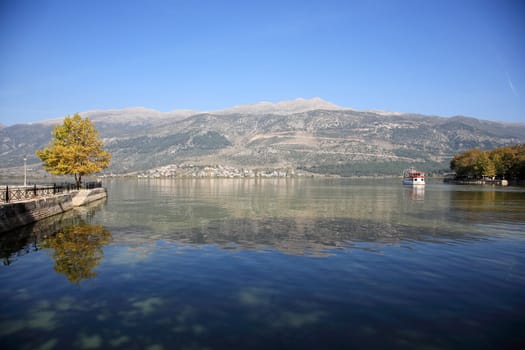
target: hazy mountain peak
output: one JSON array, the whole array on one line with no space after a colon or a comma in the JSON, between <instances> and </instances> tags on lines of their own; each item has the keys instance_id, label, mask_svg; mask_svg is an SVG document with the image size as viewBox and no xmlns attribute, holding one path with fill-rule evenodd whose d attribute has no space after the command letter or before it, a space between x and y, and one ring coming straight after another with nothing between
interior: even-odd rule
<instances>
[{"instance_id":1,"label":"hazy mountain peak","mask_svg":"<svg viewBox=\"0 0 525 350\"><path fill-rule=\"evenodd\" d=\"M266 101L253 104L238 105L231 108L213 112L216 114L232 114L236 113L243 114L280 114L285 115L304 112L314 110L342 110L343 108L318 97L309 99L299 98L293 100L274 102L268 102Z\"/></svg>"},{"instance_id":2,"label":"hazy mountain peak","mask_svg":"<svg viewBox=\"0 0 525 350\"><path fill-rule=\"evenodd\" d=\"M91 110L78 113L83 117L87 117L94 122L99 123L119 124L126 123L137 125L157 123L163 121L174 121L181 120L196 114L203 113L199 111L184 109L167 112L163 112L153 109L142 107L129 107L121 109L95 110ZM229 114L248 114L250 115L263 114L288 115L316 110L349 110L317 97L307 99L305 98L299 98L292 100L273 102L266 101L250 104L239 105L222 110L209 112L212 114L224 115ZM39 124L52 125L58 124L63 121L63 117L59 118L55 118L40 122Z\"/></svg>"},{"instance_id":3,"label":"hazy mountain peak","mask_svg":"<svg viewBox=\"0 0 525 350\"><path fill-rule=\"evenodd\" d=\"M94 122L117 123L149 123L161 120L180 120L188 117L192 115L200 113L199 111L187 110L178 110L167 112L163 112L153 109L142 107L127 107L129 108L102 110L92 110L78 113L84 118L88 118ZM62 122L63 118L55 118L42 122L42 124L57 124Z\"/></svg>"}]
</instances>

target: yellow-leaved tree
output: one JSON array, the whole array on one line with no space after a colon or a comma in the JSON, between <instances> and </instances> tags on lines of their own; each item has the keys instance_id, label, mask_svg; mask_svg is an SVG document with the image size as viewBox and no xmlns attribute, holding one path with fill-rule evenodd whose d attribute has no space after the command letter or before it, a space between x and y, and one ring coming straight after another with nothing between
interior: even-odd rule
<instances>
[{"instance_id":1,"label":"yellow-leaved tree","mask_svg":"<svg viewBox=\"0 0 525 350\"><path fill-rule=\"evenodd\" d=\"M55 271L65 274L68 280L73 283L78 283L82 280L96 276L95 268L99 265L104 256L103 251L103 247L111 241L111 233L102 226L80 223L80 224L65 227L55 234L45 238L40 244L45 248L52 248L55 252L51 255L55 261Z\"/></svg>"},{"instance_id":2,"label":"yellow-leaved tree","mask_svg":"<svg viewBox=\"0 0 525 350\"><path fill-rule=\"evenodd\" d=\"M98 172L109 166L111 154L104 149L102 141L99 137L98 131L88 118L83 119L77 112L73 117L67 116L64 120L63 124L55 127L52 133L53 137L50 144L42 150L37 150L36 154L44 163L46 171L58 175L74 175L77 187L80 187L82 180L82 176Z\"/></svg>"}]
</instances>

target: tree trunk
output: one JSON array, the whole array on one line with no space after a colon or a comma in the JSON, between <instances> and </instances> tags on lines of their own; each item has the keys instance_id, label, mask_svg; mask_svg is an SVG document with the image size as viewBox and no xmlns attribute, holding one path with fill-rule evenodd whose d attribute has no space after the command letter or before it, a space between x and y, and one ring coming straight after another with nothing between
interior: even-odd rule
<instances>
[{"instance_id":1,"label":"tree trunk","mask_svg":"<svg viewBox=\"0 0 525 350\"><path fill-rule=\"evenodd\" d=\"M78 174L75 174L75 178L76 186L77 190L79 190L81 185L81 181L82 175Z\"/></svg>"}]
</instances>

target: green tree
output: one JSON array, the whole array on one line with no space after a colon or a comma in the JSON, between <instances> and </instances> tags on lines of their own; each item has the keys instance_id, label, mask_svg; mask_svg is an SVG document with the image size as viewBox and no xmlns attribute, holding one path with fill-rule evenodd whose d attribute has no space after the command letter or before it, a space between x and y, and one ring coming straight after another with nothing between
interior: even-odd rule
<instances>
[{"instance_id":1,"label":"green tree","mask_svg":"<svg viewBox=\"0 0 525 350\"><path fill-rule=\"evenodd\" d=\"M476 178L480 178L483 176L496 176L500 178L505 178L519 180L525 180L525 144L517 144L519 145L501 147L488 151L483 151L479 149L472 149L455 155L451 161L450 168L455 171L457 175L461 177L466 176Z\"/></svg>"},{"instance_id":2,"label":"green tree","mask_svg":"<svg viewBox=\"0 0 525 350\"><path fill-rule=\"evenodd\" d=\"M509 170L509 177L521 180L525 180L525 144L519 144L512 147L514 154L512 164Z\"/></svg>"},{"instance_id":3,"label":"green tree","mask_svg":"<svg viewBox=\"0 0 525 350\"><path fill-rule=\"evenodd\" d=\"M37 156L44 162L45 169L52 174L61 175L74 175L77 186L81 186L82 176L98 172L102 170L108 166L111 158L111 154L103 149L102 141L99 137L98 131L88 118L83 119L77 112L73 117L67 116L64 120L63 124L55 127L52 133L53 138L50 145L41 150L36 151Z\"/></svg>"},{"instance_id":4,"label":"green tree","mask_svg":"<svg viewBox=\"0 0 525 350\"><path fill-rule=\"evenodd\" d=\"M451 162L450 168L455 171L458 176L466 176L476 178L480 178L484 176L496 176L496 169L494 164L487 154L487 153L477 148L455 155Z\"/></svg>"},{"instance_id":5,"label":"green tree","mask_svg":"<svg viewBox=\"0 0 525 350\"><path fill-rule=\"evenodd\" d=\"M455 171L457 175L462 177L467 176L473 176L474 170L473 168L474 160L477 156L482 151L478 149L472 149L455 155L452 160L450 164L451 170Z\"/></svg>"},{"instance_id":6,"label":"green tree","mask_svg":"<svg viewBox=\"0 0 525 350\"><path fill-rule=\"evenodd\" d=\"M489 158L493 161L495 168L496 172L496 176L502 178L508 178L511 176L510 171L514 164L517 156L516 147L499 147L489 152Z\"/></svg>"},{"instance_id":7,"label":"green tree","mask_svg":"<svg viewBox=\"0 0 525 350\"><path fill-rule=\"evenodd\" d=\"M489 157L487 152L481 152L475 161L474 172L475 170L474 175L479 178L483 177L484 176L494 177L496 174L496 170L494 164Z\"/></svg>"}]
</instances>

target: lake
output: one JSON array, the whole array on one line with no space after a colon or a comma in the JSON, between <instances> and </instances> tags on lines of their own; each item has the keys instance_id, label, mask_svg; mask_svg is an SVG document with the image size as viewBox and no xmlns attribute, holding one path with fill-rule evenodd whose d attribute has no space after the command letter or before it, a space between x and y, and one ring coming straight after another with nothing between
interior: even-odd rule
<instances>
[{"instance_id":1,"label":"lake","mask_svg":"<svg viewBox=\"0 0 525 350\"><path fill-rule=\"evenodd\" d=\"M6 349L412 349L525 349L525 188L448 185L430 181L425 188L404 188L398 179L251 179L107 180L108 199L0 236L0 249L3 261L0 271L0 348Z\"/></svg>"}]
</instances>

